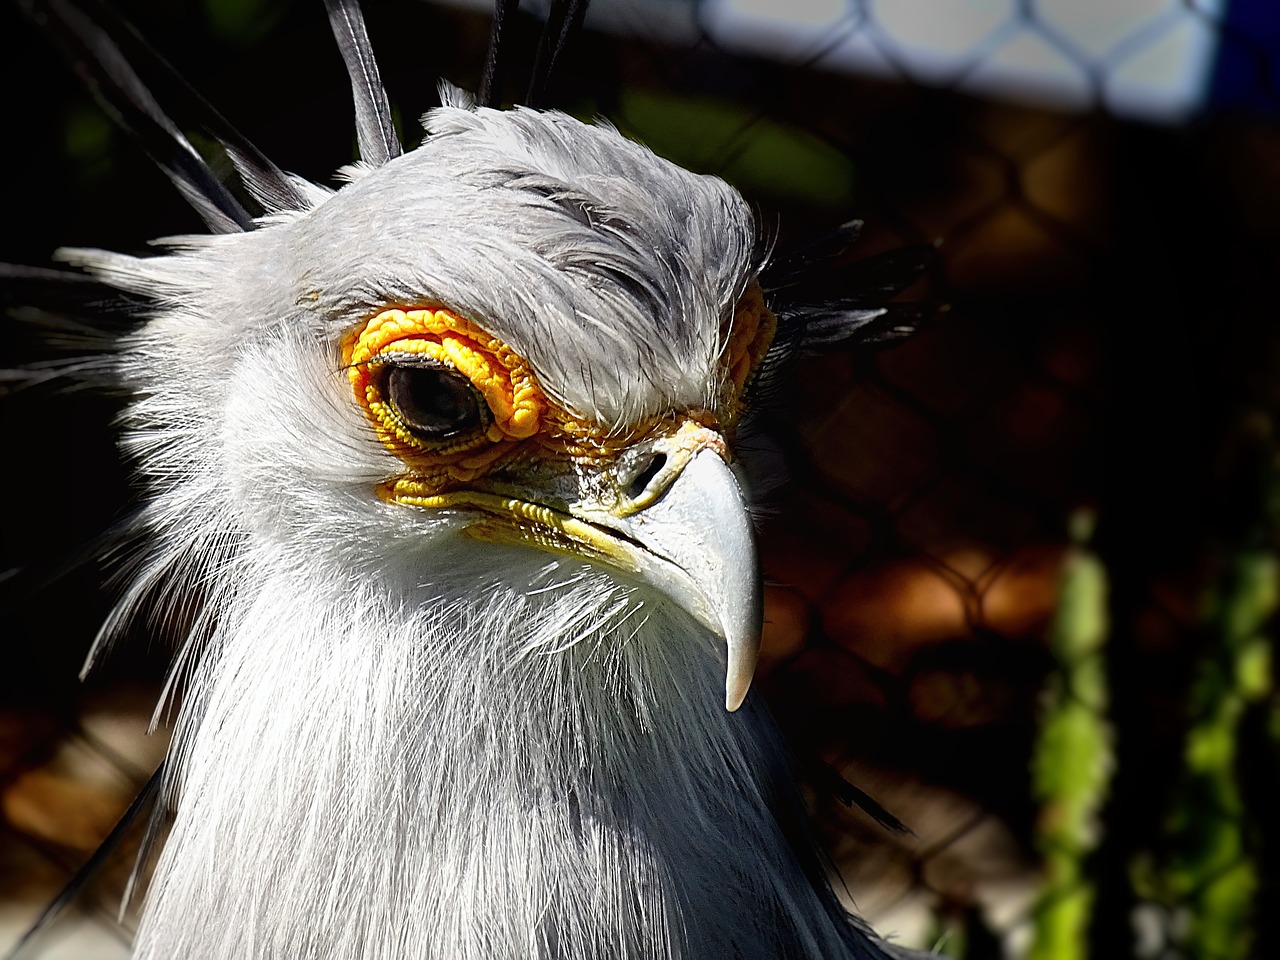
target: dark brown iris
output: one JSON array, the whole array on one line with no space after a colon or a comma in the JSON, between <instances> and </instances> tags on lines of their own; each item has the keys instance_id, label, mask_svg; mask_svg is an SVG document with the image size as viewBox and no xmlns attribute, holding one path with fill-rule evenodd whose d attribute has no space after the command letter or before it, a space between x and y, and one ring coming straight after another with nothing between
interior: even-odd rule
<instances>
[{"instance_id":1,"label":"dark brown iris","mask_svg":"<svg viewBox=\"0 0 1280 960\"><path fill-rule=\"evenodd\" d=\"M406 428L424 440L443 440L476 430L481 424L484 401L472 383L457 371L431 361L397 358L387 364L382 392Z\"/></svg>"}]
</instances>

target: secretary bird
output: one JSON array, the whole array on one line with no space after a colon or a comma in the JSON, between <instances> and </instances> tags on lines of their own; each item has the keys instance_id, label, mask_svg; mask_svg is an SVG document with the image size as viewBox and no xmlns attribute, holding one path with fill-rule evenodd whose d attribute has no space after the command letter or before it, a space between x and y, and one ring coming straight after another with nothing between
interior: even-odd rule
<instances>
[{"instance_id":1,"label":"secretary bird","mask_svg":"<svg viewBox=\"0 0 1280 960\"><path fill-rule=\"evenodd\" d=\"M764 706L750 693L763 609L750 502L752 412L794 352L822 342L903 333L891 306L804 303L794 276L827 248L768 263L749 204L722 180L685 171L607 127L531 108L495 109L492 63L478 100L446 84L417 149L401 149L357 4L330 0L327 10L353 80L360 161L343 169L336 191L280 171L103 10L92 17L63 0L23 3L204 217L211 234L163 239L152 257L76 248L60 251L74 284L90 278L131 299L139 317L104 356L75 368L106 374L130 394L121 435L147 496L133 523L128 586L89 658L147 604L199 604L170 674L182 701L169 758L153 783L172 822L150 880L134 955L151 960L174 958L871 958L902 955L847 913L833 892L792 777L790 756ZM221 183L158 104L129 59L139 60L206 123L262 212L255 216ZM557 4L559 29L580 20L581 5Z\"/></svg>"}]
</instances>

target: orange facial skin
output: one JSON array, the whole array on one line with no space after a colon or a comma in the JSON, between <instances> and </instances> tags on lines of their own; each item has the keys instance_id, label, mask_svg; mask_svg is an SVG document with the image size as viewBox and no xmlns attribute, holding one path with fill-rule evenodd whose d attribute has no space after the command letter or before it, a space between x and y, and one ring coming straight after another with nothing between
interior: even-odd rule
<instances>
[{"instance_id":1,"label":"orange facial skin","mask_svg":"<svg viewBox=\"0 0 1280 960\"><path fill-rule=\"evenodd\" d=\"M524 360L506 345L454 311L439 307L392 308L382 311L347 336L342 343L342 359L357 400L381 442L406 464L414 489L442 489L471 482L508 461L549 454L595 463L652 434L677 431L686 421L719 431L731 428L743 410L742 393L749 376L767 351L776 330L776 319L767 308L758 284L752 284L737 306L723 337L721 393L718 418L705 411L686 411L677 417L653 418L621 436L566 410L548 398ZM421 438L409 429L381 389L380 369L406 356L428 359L467 378L488 407L481 427L460 436L438 441Z\"/></svg>"}]
</instances>

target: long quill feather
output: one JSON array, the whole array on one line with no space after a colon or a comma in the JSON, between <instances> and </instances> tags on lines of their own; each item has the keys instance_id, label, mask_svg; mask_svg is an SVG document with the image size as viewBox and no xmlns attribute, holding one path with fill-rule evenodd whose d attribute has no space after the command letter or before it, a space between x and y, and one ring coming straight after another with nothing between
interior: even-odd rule
<instances>
[{"instance_id":1,"label":"long quill feather","mask_svg":"<svg viewBox=\"0 0 1280 960\"><path fill-rule=\"evenodd\" d=\"M352 83L358 144L361 159L372 166L379 166L402 154L402 147L393 125L389 104L369 39L360 7L356 0L326 0L326 7L333 32Z\"/></svg>"},{"instance_id":2,"label":"long quill feather","mask_svg":"<svg viewBox=\"0 0 1280 960\"><path fill-rule=\"evenodd\" d=\"M168 117L128 61L114 38L85 12L64 0L19 0L24 13L48 35L105 110L136 139L191 204L214 233L226 233L252 229L252 217L220 181L172 120Z\"/></svg>"},{"instance_id":3,"label":"long quill feather","mask_svg":"<svg viewBox=\"0 0 1280 960\"><path fill-rule=\"evenodd\" d=\"M90 0L80 1L93 10L93 17L116 44L136 74L164 105L164 109L178 126L185 129L199 129L220 143L249 191L270 211L307 209L309 204L292 179L238 130L211 104L115 10L108 5Z\"/></svg>"}]
</instances>

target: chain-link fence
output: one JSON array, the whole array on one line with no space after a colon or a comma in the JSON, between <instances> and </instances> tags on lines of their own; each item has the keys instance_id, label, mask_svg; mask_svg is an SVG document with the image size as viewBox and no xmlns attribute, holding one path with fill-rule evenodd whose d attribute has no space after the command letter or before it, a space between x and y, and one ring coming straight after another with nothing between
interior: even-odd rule
<instances>
[{"instance_id":1,"label":"chain-link fence","mask_svg":"<svg viewBox=\"0 0 1280 960\"><path fill-rule=\"evenodd\" d=\"M726 177L748 195L778 250L856 217L867 226L841 268L907 243L933 246L932 269L907 295L938 306L912 339L804 360L767 426L791 470L762 528L769 608L761 686L797 753L819 825L856 909L897 940L959 957L1236 957L1280 955L1265 919L1277 895L1280 714L1273 683L1279 346L1272 289L1280 271L1280 20L1265 4L1139 0L1110 4L1031 2L674 3L600 3L560 63L546 101L581 115L601 115L680 164ZM45 589L10 618L40 662L10 676L0 768L7 917L21 930L105 834L163 747L126 745L121 728L143 724L163 656L123 655L85 699L71 679L104 607L92 568ZM314 3L210 5L188 10L155 3L128 9L161 50L192 53L182 69L281 166L321 180L351 155L345 79ZM33 148L10 159L9 209L34 193L43 211L3 253L37 263L62 242L124 247L197 225L57 69L23 48L8 61L9 89L39 85L42 97L12 107ZM104 527L125 497L106 428L109 404L44 396L7 398L4 413L13 450L40 451L23 483L59 515L21 505L5 519L10 557L49 565L85 532ZM369 4L369 27L406 135L431 102L438 75L474 89L488 32L484 14L426 5ZM889 810L910 832L886 829L853 800L849 782ZM111 914L124 871L116 871L81 900ZM532 59L538 21L526 16L516 56ZM103 495L82 496L88 471Z\"/></svg>"}]
</instances>

